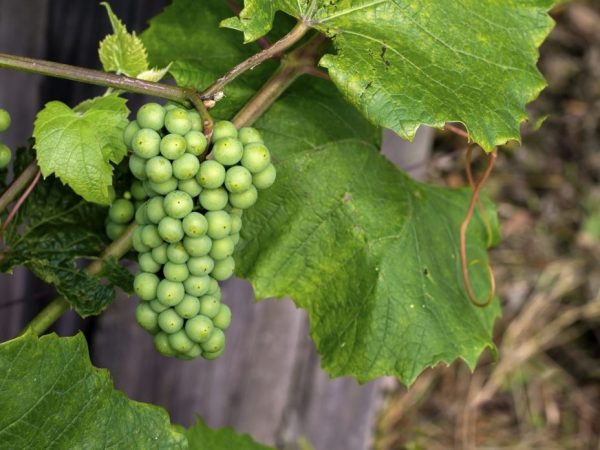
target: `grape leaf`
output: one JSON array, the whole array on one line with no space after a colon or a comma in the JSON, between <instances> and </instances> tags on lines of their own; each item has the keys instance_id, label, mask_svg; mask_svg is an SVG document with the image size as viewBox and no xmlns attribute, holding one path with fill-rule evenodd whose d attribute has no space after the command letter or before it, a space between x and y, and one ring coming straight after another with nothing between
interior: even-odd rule
<instances>
[{"instance_id":1,"label":"grape leaf","mask_svg":"<svg viewBox=\"0 0 600 450\"><path fill-rule=\"evenodd\" d=\"M185 435L181 434L170 424L168 415L162 408L130 400L122 393L114 389L108 370L93 368L89 359L86 342L82 334L65 338L49 335L38 338L28 334L0 345L0 373L2 377L0 393L0 403L2 410L0 417L0 440L3 448L49 449L54 448L72 449L79 448L93 449L124 448L166 449L187 448Z\"/></svg>"},{"instance_id":2,"label":"grape leaf","mask_svg":"<svg viewBox=\"0 0 600 450\"><path fill-rule=\"evenodd\" d=\"M320 64L327 68L332 79L348 100L358 108L372 123L394 130L404 138L412 139L421 124L442 128L446 122L462 122L469 130L472 140L488 151L510 140L520 140L519 124L526 119L525 105L534 99L546 85L536 66L539 46L553 25L546 11L556 2L552 0L520 0L509 2L498 0L422 0L407 2L396 0L343 0L337 1L245 0L245 7L238 18L228 19L223 25L243 31L246 41L253 41L269 31L275 11L281 10L296 17L303 17L305 22L332 37L337 53L323 56Z\"/></svg>"},{"instance_id":3,"label":"grape leaf","mask_svg":"<svg viewBox=\"0 0 600 450\"><path fill-rule=\"evenodd\" d=\"M239 450L268 450L272 448L255 442L252 437L246 434L241 434L229 427L225 428L215 429L208 427L202 419L198 418L197 422L191 427L187 431L189 450L228 450L232 449Z\"/></svg>"},{"instance_id":4,"label":"grape leaf","mask_svg":"<svg viewBox=\"0 0 600 450\"><path fill-rule=\"evenodd\" d=\"M119 163L126 154L127 150L122 140L122 132L127 123L128 111L125 100L115 95L109 95L84 102L74 109L58 101L49 102L37 116L34 127L35 146L38 162L44 177L54 174L87 201L108 205L111 201L109 188L112 183L113 163Z\"/></svg>"}]
</instances>

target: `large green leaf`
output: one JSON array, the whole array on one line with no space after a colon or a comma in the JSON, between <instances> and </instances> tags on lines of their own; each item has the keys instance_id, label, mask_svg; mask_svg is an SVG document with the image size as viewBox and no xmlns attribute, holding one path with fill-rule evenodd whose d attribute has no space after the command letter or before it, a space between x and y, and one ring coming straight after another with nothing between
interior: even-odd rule
<instances>
[{"instance_id":1,"label":"large green leaf","mask_svg":"<svg viewBox=\"0 0 600 450\"><path fill-rule=\"evenodd\" d=\"M48 335L41 338L26 335L0 345L0 447L10 449L133 449L169 449L186 448L186 438L171 425L165 411L158 407L132 401L114 388L108 371L95 368L90 363L85 339L81 333L74 337L60 338L55 335Z\"/></svg>"},{"instance_id":2,"label":"large green leaf","mask_svg":"<svg viewBox=\"0 0 600 450\"><path fill-rule=\"evenodd\" d=\"M189 450L272 450L272 448L255 442L252 437L246 434L240 434L231 428L223 428L215 429L208 427L202 419L198 417L198 421L192 427L188 429L186 434L188 439L189 446Z\"/></svg>"},{"instance_id":3,"label":"large green leaf","mask_svg":"<svg viewBox=\"0 0 600 450\"><path fill-rule=\"evenodd\" d=\"M323 57L321 64L328 69L332 79L348 100L361 110L372 123L392 129L405 138L413 138L421 123L440 128L447 122L463 122L468 129L473 140L489 150L512 139L520 140L519 124L526 119L525 105L536 97L545 84L536 66L538 47L551 29L552 23L547 13L554 0L420 0L414 1L392 0L342 0L338 1L292 0L245 0L245 7L238 18L226 20L224 25L244 31L246 41L253 41L269 31L275 11L281 10L296 17L303 17L308 24L332 37L337 53Z\"/></svg>"}]
</instances>

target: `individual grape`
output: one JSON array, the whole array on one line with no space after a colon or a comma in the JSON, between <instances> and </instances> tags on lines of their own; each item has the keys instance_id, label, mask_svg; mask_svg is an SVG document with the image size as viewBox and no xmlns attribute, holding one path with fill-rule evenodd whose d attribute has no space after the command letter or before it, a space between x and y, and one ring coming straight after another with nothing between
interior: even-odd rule
<instances>
[{"instance_id":1,"label":"individual grape","mask_svg":"<svg viewBox=\"0 0 600 450\"><path fill-rule=\"evenodd\" d=\"M252 182L256 189L266 189L273 185L276 178L276 170L273 164L269 164L263 171L256 173L252 176Z\"/></svg>"},{"instance_id":2,"label":"individual grape","mask_svg":"<svg viewBox=\"0 0 600 450\"><path fill-rule=\"evenodd\" d=\"M156 294L159 281L158 277L152 273L139 272L134 278L133 287L134 291L139 298L144 301L150 301L156 298Z\"/></svg>"},{"instance_id":3,"label":"individual grape","mask_svg":"<svg viewBox=\"0 0 600 450\"><path fill-rule=\"evenodd\" d=\"M231 211L230 213L231 221L231 229L230 233L232 234L239 233L241 229L242 225L242 220L241 215L235 214L234 215Z\"/></svg>"},{"instance_id":4,"label":"individual grape","mask_svg":"<svg viewBox=\"0 0 600 450\"><path fill-rule=\"evenodd\" d=\"M190 273L186 264L176 264L171 262L167 262L163 268L163 273L166 279L170 281L178 282L182 282L186 280Z\"/></svg>"},{"instance_id":5,"label":"individual grape","mask_svg":"<svg viewBox=\"0 0 600 450\"><path fill-rule=\"evenodd\" d=\"M166 182L171 179L173 174L173 170L171 162L167 159L161 156L155 156L147 161L146 166L146 174L149 180L154 183L162 183Z\"/></svg>"},{"instance_id":6,"label":"individual grape","mask_svg":"<svg viewBox=\"0 0 600 450\"><path fill-rule=\"evenodd\" d=\"M198 276L207 275L213 270L214 266L214 262L212 258L208 256L191 257L187 262L187 267L192 275Z\"/></svg>"},{"instance_id":7,"label":"individual grape","mask_svg":"<svg viewBox=\"0 0 600 450\"><path fill-rule=\"evenodd\" d=\"M189 255L187 251L182 242L173 243L168 245L167 250L167 254L168 260L176 264L183 264L187 262L189 258Z\"/></svg>"},{"instance_id":8,"label":"individual grape","mask_svg":"<svg viewBox=\"0 0 600 450\"><path fill-rule=\"evenodd\" d=\"M183 239L183 244L185 248L189 255L193 257L206 255L210 252L212 245L212 240L207 235L195 238L187 236Z\"/></svg>"},{"instance_id":9,"label":"individual grape","mask_svg":"<svg viewBox=\"0 0 600 450\"><path fill-rule=\"evenodd\" d=\"M164 279L159 282L156 293L158 301L165 305L170 306L174 306L178 304L184 297L185 293L184 285L180 282L176 282L166 279Z\"/></svg>"},{"instance_id":10,"label":"individual grape","mask_svg":"<svg viewBox=\"0 0 600 450\"><path fill-rule=\"evenodd\" d=\"M240 239L240 235L239 233L235 233L230 235L230 239L232 240L234 247L237 245Z\"/></svg>"},{"instance_id":11,"label":"individual grape","mask_svg":"<svg viewBox=\"0 0 600 450\"><path fill-rule=\"evenodd\" d=\"M180 108L175 108L170 110L166 113L165 120L165 126L167 130L171 133L178 134L183 136L191 130L192 126L192 122L189 117L188 112Z\"/></svg>"},{"instance_id":12,"label":"individual grape","mask_svg":"<svg viewBox=\"0 0 600 450\"><path fill-rule=\"evenodd\" d=\"M186 294L181 302L175 306L175 310L182 318L186 319L190 319L196 316L200 309L200 302L198 298L192 295Z\"/></svg>"},{"instance_id":13,"label":"individual grape","mask_svg":"<svg viewBox=\"0 0 600 450\"><path fill-rule=\"evenodd\" d=\"M168 336L170 346L177 352L181 353L185 353L191 350L194 346L194 342L191 340L189 338L184 330L180 330L175 333Z\"/></svg>"},{"instance_id":14,"label":"individual grape","mask_svg":"<svg viewBox=\"0 0 600 450\"><path fill-rule=\"evenodd\" d=\"M106 235L113 241L117 239L124 233L127 228L127 224L121 224L113 222L109 220L106 224Z\"/></svg>"},{"instance_id":15,"label":"individual grape","mask_svg":"<svg viewBox=\"0 0 600 450\"><path fill-rule=\"evenodd\" d=\"M236 164L242 159L244 152L244 148L240 141L235 138L223 138L215 141L212 150L213 157L218 162L226 166L230 166ZM253 145L261 145L259 144L250 144Z\"/></svg>"},{"instance_id":16,"label":"individual grape","mask_svg":"<svg viewBox=\"0 0 600 450\"><path fill-rule=\"evenodd\" d=\"M222 330L218 328L214 328L209 338L205 341L201 343L201 346L204 351L211 353L215 353L223 349L225 344L225 336Z\"/></svg>"},{"instance_id":17,"label":"individual grape","mask_svg":"<svg viewBox=\"0 0 600 450\"><path fill-rule=\"evenodd\" d=\"M158 324L161 329L166 333L171 334L176 332L183 328L183 320L171 307L162 312L158 316Z\"/></svg>"},{"instance_id":18,"label":"individual grape","mask_svg":"<svg viewBox=\"0 0 600 450\"><path fill-rule=\"evenodd\" d=\"M200 163L197 157L189 153L185 153L173 162L173 174L177 179L182 180L194 179L199 170Z\"/></svg>"},{"instance_id":19,"label":"individual grape","mask_svg":"<svg viewBox=\"0 0 600 450\"><path fill-rule=\"evenodd\" d=\"M219 311L215 317L213 318L213 322L216 327L222 330L226 330L230 326L231 320L231 311L229 307L225 304L221 304Z\"/></svg>"},{"instance_id":20,"label":"individual grape","mask_svg":"<svg viewBox=\"0 0 600 450\"><path fill-rule=\"evenodd\" d=\"M127 148L131 148L132 144L132 141L135 135L141 128L135 119L134 121L129 122L129 123L125 128L123 134L123 141L125 144Z\"/></svg>"},{"instance_id":21,"label":"individual grape","mask_svg":"<svg viewBox=\"0 0 600 450\"><path fill-rule=\"evenodd\" d=\"M156 193L161 195L165 195L177 188L178 180L173 177L168 180L162 183L157 183L150 181L149 184L152 190Z\"/></svg>"},{"instance_id":22,"label":"individual grape","mask_svg":"<svg viewBox=\"0 0 600 450\"><path fill-rule=\"evenodd\" d=\"M0 108L0 132L4 132L5 131L10 127L11 121L11 117L8 111L4 109Z\"/></svg>"},{"instance_id":23,"label":"individual grape","mask_svg":"<svg viewBox=\"0 0 600 450\"><path fill-rule=\"evenodd\" d=\"M247 145L253 143L263 143L263 139L258 130L254 128L250 127L244 127L239 129L238 133L238 137L240 141L243 145Z\"/></svg>"},{"instance_id":24,"label":"individual grape","mask_svg":"<svg viewBox=\"0 0 600 450\"><path fill-rule=\"evenodd\" d=\"M220 350L216 352L210 352L202 351L202 357L207 360L216 360L223 354L225 347L224 345L223 348Z\"/></svg>"},{"instance_id":25,"label":"individual grape","mask_svg":"<svg viewBox=\"0 0 600 450\"><path fill-rule=\"evenodd\" d=\"M149 303L154 312L160 313L164 311L170 307L166 305L165 305L158 300L156 299L149 302Z\"/></svg>"},{"instance_id":26,"label":"individual grape","mask_svg":"<svg viewBox=\"0 0 600 450\"><path fill-rule=\"evenodd\" d=\"M0 143L0 169L2 169L6 168L9 164L12 158L12 153L10 149L6 144Z\"/></svg>"},{"instance_id":27,"label":"individual grape","mask_svg":"<svg viewBox=\"0 0 600 450\"><path fill-rule=\"evenodd\" d=\"M185 288L185 292L189 294L194 296L199 297L207 293L208 288L209 284L209 276L200 276L190 275L183 283Z\"/></svg>"},{"instance_id":28,"label":"individual grape","mask_svg":"<svg viewBox=\"0 0 600 450\"><path fill-rule=\"evenodd\" d=\"M258 173L267 168L271 161L270 153L266 146L260 143L255 143L244 146L243 155L241 159L241 164L251 172L254 173Z\"/></svg>"},{"instance_id":29,"label":"individual grape","mask_svg":"<svg viewBox=\"0 0 600 450\"><path fill-rule=\"evenodd\" d=\"M135 210L132 202L128 200L124 199L118 199L112 203L109 209L108 216L112 221L116 223L125 224L130 223L134 216Z\"/></svg>"},{"instance_id":30,"label":"individual grape","mask_svg":"<svg viewBox=\"0 0 600 450\"><path fill-rule=\"evenodd\" d=\"M164 125L165 121L165 110L160 104L156 103L146 103L137 111L136 119L138 123L141 128L148 128L157 131L161 129Z\"/></svg>"},{"instance_id":31,"label":"individual grape","mask_svg":"<svg viewBox=\"0 0 600 450\"><path fill-rule=\"evenodd\" d=\"M168 102L164 105L164 109L166 113L167 112L173 109L179 108L179 106L177 104L169 102Z\"/></svg>"},{"instance_id":32,"label":"individual grape","mask_svg":"<svg viewBox=\"0 0 600 450\"><path fill-rule=\"evenodd\" d=\"M242 193L237 194L231 193L229 196L229 201L231 204L233 206L240 209L248 209L256 203L258 197L258 193L256 188L252 184L249 189Z\"/></svg>"},{"instance_id":33,"label":"individual grape","mask_svg":"<svg viewBox=\"0 0 600 450\"><path fill-rule=\"evenodd\" d=\"M220 298L221 293L218 281L211 277L209 284L209 290L208 288L207 294L208 294L219 297Z\"/></svg>"},{"instance_id":34,"label":"individual grape","mask_svg":"<svg viewBox=\"0 0 600 450\"><path fill-rule=\"evenodd\" d=\"M186 180L179 180L177 187L178 190L185 192L192 197L196 197L200 194L202 190L202 186L197 182L195 178L191 178Z\"/></svg>"},{"instance_id":35,"label":"individual grape","mask_svg":"<svg viewBox=\"0 0 600 450\"><path fill-rule=\"evenodd\" d=\"M168 337L168 333L160 332L155 335L154 340L154 345L157 351L161 354L165 356L172 357L176 355L175 351L170 345Z\"/></svg>"},{"instance_id":36,"label":"individual grape","mask_svg":"<svg viewBox=\"0 0 600 450\"><path fill-rule=\"evenodd\" d=\"M158 232L158 228L154 225L145 225L141 232L141 237L142 243L148 247L153 248L157 247L163 243L163 240Z\"/></svg>"},{"instance_id":37,"label":"individual grape","mask_svg":"<svg viewBox=\"0 0 600 450\"><path fill-rule=\"evenodd\" d=\"M196 178L200 185L204 188L211 189L216 189L224 184L226 173L224 166L218 162L213 160L206 160L200 164L200 166Z\"/></svg>"},{"instance_id":38,"label":"individual grape","mask_svg":"<svg viewBox=\"0 0 600 450\"><path fill-rule=\"evenodd\" d=\"M161 265L156 262L152 257L152 255L149 251L145 253L138 254L138 264L141 271L151 273L156 273L160 271Z\"/></svg>"},{"instance_id":39,"label":"individual grape","mask_svg":"<svg viewBox=\"0 0 600 450\"><path fill-rule=\"evenodd\" d=\"M146 160L135 154L131 154L129 158L129 168L131 173L139 180L146 180L147 178L145 170Z\"/></svg>"},{"instance_id":40,"label":"individual grape","mask_svg":"<svg viewBox=\"0 0 600 450\"><path fill-rule=\"evenodd\" d=\"M192 212L194 202L190 195L182 191L175 190L166 195L163 204L164 209L168 216L177 219L182 219Z\"/></svg>"},{"instance_id":41,"label":"individual grape","mask_svg":"<svg viewBox=\"0 0 600 450\"><path fill-rule=\"evenodd\" d=\"M235 246L234 239L230 236L220 239L214 240L209 254L213 259L218 260L222 260L232 255L234 251Z\"/></svg>"},{"instance_id":42,"label":"individual grape","mask_svg":"<svg viewBox=\"0 0 600 450\"><path fill-rule=\"evenodd\" d=\"M135 315L137 323L143 328L152 333L159 331L158 322L158 314L154 311L152 309L149 304L145 303L141 303L136 307L136 311Z\"/></svg>"},{"instance_id":43,"label":"individual grape","mask_svg":"<svg viewBox=\"0 0 600 450\"><path fill-rule=\"evenodd\" d=\"M146 208L146 214L149 221L157 225L166 215L163 205L163 197L154 197L148 201Z\"/></svg>"},{"instance_id":44,"label":"individual grape","mask_svg":"<svg viewBox=\"0 0 600 450\"><path fill-rule=\"evenodd\" d=\"M163 244L153 249L152 248L151 254L154 261L159 264L163 265L167 263L168 261L167 250L168 246L167 244Z\"/></svg>"},{"instance_id":45,"label":"individual grape","mask_svg":"<svg viewBox=\"0 0 600 450\"><path fill-rule=\"evenodd\" d=\"M235 260L230 256L224 259L215 261L215 266L211 274L212 277L219 281L223 281L229 279L233 274L235 266Z\"/></svg>"},{"instance_id":46,"label":"individual grape","mask_svg":"<svg viewBox=\"0 0 600 450\"><path fill-rule=\"evenodd\" d=\"M191 131L201 132L203 130L203 126L202 121L200 114L196 111L192 110L193 111L188 111L188 116L192 125Z\"/></svg>"},{"instance_id":47,"label":"individual grape","mask_svg":"<svg viewBox=\"0 0 600 450\"><path fill-rule=\"evenodd\" d=\"M198 237L202 236L207 233L208 227L208 222L205 216L200 213L196 212L191 212L182 220L183 229L186 235L192 237Z\"/></svg>"},{"instance_id":48,"label":"individual grape","mask_svg":"<svg viewBox=\"0 0 600 450\"><path fill-rule=\"evenodd\" d=\"M221 303L217 297L210 295L204 295L199 299L200 303L200 314L208 317L212 319L212 318L216 317L220 310Z\"/></svg>"},{"instance_id":49,"label":"individual grape","mask_svg":"<svg viewBox=\"0 0 600 450\"><path fill-rule=\"evenodd\" d=\"M200 343L208 341L214 329L214 326L211 320L207 317L199 315L190 319L189 319L185 325L185 331L189 338L195 342Z\"/></svg>"},{"instance_id":50,"label":"individual grape","mask_svg":"<svg viewBox=\"0 0 600 450\"><path fill-rule=\"evenodd\" d=\"M152 158L159 154L159 150L161 137L156 131L148 128L141 128L134 136L132 142L132 149L135 154L140 157L146 159Z\"/></svg>"},{"instance_id":51,"label":"individual grape","mask_svg":"<svg viewBox=\"0 0 600 450\"><path fill-rule=\"evenodd\" d=\"M229 235L231 231L231 224L232 226L231 216L227 212L220 210L222 211L210 211L205 214L206 219L207 223L207 235L213 239L221 239Z\"/></svg>"},{"instance_id":52,"label":"individual grape","mask_svg":"<svg viewBox=\"0 0 600 450\"><path fill-rule=\"evenodd\" d=\"M137 208L135 214L135 223L139 225L146 225L150 223L150 222L147 215L147 203L145 202Z\"/></svg>"},{"instance_id":53,"label":"individual grape","mask_svg":"<svg viewBox=\"0 0 600 450\"><path fill-rule=\"evenodd\" d=\"M227 170L225 181L225 185L228 191L232 193L240 193L244 192L249 189L253 181L253 177L251 173L245 168L241 166L233 166Z\"/></svg>"},{"instance_id":54,"label":"individual grape","mask_svg":"<svg viewBox=\"0 0 600 450\"><path fill-rule=\"evenodd\" d=\"M169 243L179 242L184 237L184 233L181 221L177 219L167 216L162 219L158 225L158 232L160 237L165 241Z\"/></svg>"},{"instance_id":55,"label":"individual grape","mask_svg":"<svg viewBox=\"0 0 600 450\"><path fill-rule=\"evenodd\" d=\"M207 211L218 211L224 209L228 202L229 197L226 190L221 187L216 189L205 189L200 193L199 198L200 205ZM239 195L244 195L242 194L236 194Z\"/></svg>"},{"instance_id":56,"label":"individual grape","mask_svg":"<svg viewBox=\"0 0 600 450\"><path fill-rule=\"evenodd\" d=\"M132 238L132 243L133 247L136 251L140 253L149 251L152 249L151 248L147 246L142 242L141 235L143 227L137 227L134 231Z\"/></svg>"},{"instance_id":57,"label":"individual grape","mask_svg":"<svg viewBox=\"0 0 600 450\"><path fill-rule=\"evenodd\" d=\"M130 191L132 195L135 200L141 201L145 200L148 196L143 186L142 182L138 180L134 180L131 185L130 187Z\"/></svg>"},{"instance_id":58,"label":"individual grape","mask_svg":"<svg viewBox=\"0 0 600 450\"><path fill-rule=\"evenodd\" d=\"M152 188L150 184L151 182L146 178L142 183L144 189L148 197L154 197L158 195L158 193ZM144 167L144 177L145 175L145 165Z\"/></svg>"},{"instance_id":59,"label":"individual grape","mask_svg":"<svg viewBox=\"0 0 600 450\"><path fill-rule=\"evenodd\" d=\"M170 160L174 160L178 158L184 154L186 150L187 144L185 138L179 135L175 134L168 134L161 139L160 146L160 151L161 155Z\"/></svg>"},{"instance_id":60,"label":"individual grape","mask_svg":"<svg viewBox=\"0 0 600 450\"><path fill-rule=\"evenodd\" d=\"M213 130L212 138L214 142L215 141L225 138L237 138L238 134L237 129L233 123L229 121L219 121L214 123Z\"/></svg>"},{"instance_id":61,"label":"individual grape","mask_svg":"<svg viewBox=\"0 0 600 450\"><path fill-rule=\"evenodd\" d=\"M199 344L194 343L192 349L191 349L181 356L185 359L192 359L197 358L197 357L202 355L202 349Z\"/></svg>"},{"instance_id":62,"label":"individual grape","mask_svg":"<svg viewBox=\"0 0 600 450\"><path fill-rule=\"evenodd\" d=\"M191 154L198 156L202 154L206 150L208 143L206 136L202 132L192 129L192 131L188 132L185 136L187 146L186 151Z\"/></svg>"}]
</instances>

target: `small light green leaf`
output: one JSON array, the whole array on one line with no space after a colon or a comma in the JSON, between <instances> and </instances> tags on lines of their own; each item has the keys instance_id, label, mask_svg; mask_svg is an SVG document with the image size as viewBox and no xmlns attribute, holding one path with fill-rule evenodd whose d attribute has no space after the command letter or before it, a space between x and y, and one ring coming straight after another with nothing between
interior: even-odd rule
<instances>
[{"instance_id":1,"label":"small light green leaf","mask_svg":"<svg viewBox=\"0 0 600 450\"><path fill-rule=\"evenodd\" d=\"M187 430L187 434L189 450L273 450L272 448L255 442L252 437L246 434L241 434L230 428L225 428L215 429L208 427L202 419L198 418L197 423Z\"/></svg>"},{"instance_id":2,"label":"small light green leaf","mask_svg":"<svg viewBox=\"0 0 600 450\"><path fill-rule=\"evenodd\" d=\"M124 25L113 12L109 4L103 1L101 5L105 6L113 29L113 34L106 36L101 42L99 48L99 56L104 70L108 72L115 72L129 76L134 77L148 69L147 53L142 41L137 37L135 32L129 33Z\"/></svg>"},{"instance_id":3,"label":"small light green leaf","mask_svg":"<svg viewBox=\"0 0 600 450\"><path fill-rule=\"evenodd\" d=\"M81 333L73 337L60 338L55 335L49 335L39 338L28 334L4 343L0 345L0 372L1 376L0 403L2 410L0 417L0 441L2 448L38 450L55 449L117 449L187 449L186 438L171 425L167 414L162 408L130 400L122 393L114 389L108 370L93 367L89 359L85 337Z\"/></svg>"},{"instance_id":4,"label":"small light green leaf","mask_svg":"<svg viewBox=\"0 0 600 450\"><path fill-rule=\"evenodd\" d=\"M81 196L88 201L104 204L110 204L109 187L112 183L113 163L119 163L126 154L126 148L122 140L122 132L127 123L128 111L125 100L115 95L110 95L91 100L83 103L73 110L63 103L56 101L48 103L43 110L38 113L34 128L35 146L38 162L44 177L54 174Z\"/></svg>"},{"instance_id":5,"label":"small light green leaf","mask_svg":"<svg viewBox=\"0 0 600 450\"><path fill-rule=\"evenodd\" d=\"M169 71L173 63L169 63L167 66L161 69L155 68L143 71L136 76L136 78L147 81L157 82L161 80Z\"/></svg>"}]
</instances>

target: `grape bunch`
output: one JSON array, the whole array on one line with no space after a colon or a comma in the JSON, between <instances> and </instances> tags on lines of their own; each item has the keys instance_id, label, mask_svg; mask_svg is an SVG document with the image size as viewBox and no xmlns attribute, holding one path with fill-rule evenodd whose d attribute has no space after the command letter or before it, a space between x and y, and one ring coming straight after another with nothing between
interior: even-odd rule
<instances>
[{"instance_id":1,"label":"grape bunch","mask_svg":"<svg viewBox=\"0 0 600 450\"><path fill-rule=\"evenodd\" d=\"M200 162L208 147L199 114L170 104L164 106L149 102L140 108L134 121L130 122L124 132L124 142L132 151L129 161L130 171L138 181L131 186L131 195L139 205L134 214L138 227L133 234L133 245L138 254L139 271L134 280L134 290L141 301L136 310L136 321L154 336L155 348L164 355L187 359L199 356L209 360L218 358L224 350L226 330L231 322L231 311L221 300L219 282L232 277L235 263L232 254L239 239L243 210L252 206L257 200L258 190L269 188L275 180L276 174L269 152L257 130L249 127L237 129L232 122L222 121L214 124L210 152L206 160ZM107 223L113 227L113 236L119 235L133 215L131 200L118 199L110 209Z\"/></svg>"},{"instance_id":2,"label":"grape bunch","mask_svg":"<svg viewBox=\"0 0 600 450\"><path fill-rule=\"evenodd\" d=\"M11 160L12 155L11 151L9 147L3 143L0 143L0 170L6 168L9 164ZM0 109L0 132L6 131L9 127L11 123L11 118L9 112L1 108Z\"/></svg>"}]
</instances>

